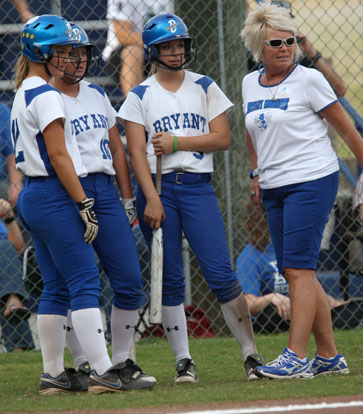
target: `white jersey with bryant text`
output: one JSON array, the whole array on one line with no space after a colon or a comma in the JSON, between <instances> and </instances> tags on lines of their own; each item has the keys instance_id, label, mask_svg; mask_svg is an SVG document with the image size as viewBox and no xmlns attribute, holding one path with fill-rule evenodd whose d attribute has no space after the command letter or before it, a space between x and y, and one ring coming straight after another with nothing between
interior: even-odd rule
<instances>
[{"instance_id":1,"label":"white jersey with bryant text","mask_svg":"<svg viewBox=\"0 0 363 414\"><path fill-rule=\"evenodd\" d=\"M50 162L43 135L43 132L50 123L60 118L64 121L66 117L66 113L64 101L59 91L45 82L45 80L37 76L33 76L23 81L15 96L11 113L11 124L12 138L15 154L16 166L25 176L54 176L56 174ZM82 176L86 175L86 170L81 160L80 153L76 142L72 136L66 136L66 147L69 154L72 159L77 175Z\"/></svg>"},{"instance_id":2,"label":"white jersey with bryant text","mask_svg":"<svg viewBox=\"0 0 363 414\"><path fill-rule=\"evenodd\" d=\"M208 77L184 70L185 74L184 80L179 89L174 93L163 88L159 83L154 75L130 91L124 103L117 114L122 119L143 125L146 133L147 147L147 157L152 173L156 174L156 158L151 140L154 135L159 132L167 132L172 135L185 137L190 136L199 136L209 133L209 123L218 116L230 109L233 105L213 80ZM213 152L178 151L174 153L163 155L162 172L164 174L179 170L195 173L213 173Z\"/></svg>"},{"instance_id":3,"label":"white jersey with bryant text","mask_svg":"<svg viewBox=\"0 0 363 414\"><path fill-rule=\"evenodd\" d=\"M116 124L116 112L112 106L107 95L103 89L97 85L82 80L79 84L79 92L77 97L71 97L62 93L65 102L66 114L65 133L67 137L70 136L77 142L83 163L88 173L104 173L110 175L115 175L115 171L113 167L112 159L109 148L109 136L108 131Z\"/></svg>"},{"instance_id":4,"label":"white jersey with bryant text","mask_svg":"<svg viewBox=\"0 0 363 414\"><path fill-rule=\"evenodd\" d=\"M245 76L242 83L243 110L246 117L246 127L251 137L257 156L260 186L264 189L275 188L282 186L319 179L339 170L339 165L328 134L328 123L318 113L337 101L337 97L327 81L319 71L297 65L291 73L278 84L271 87L262 85L260 81L261 73L255 71Z\"/></svg>"}]
</instances>

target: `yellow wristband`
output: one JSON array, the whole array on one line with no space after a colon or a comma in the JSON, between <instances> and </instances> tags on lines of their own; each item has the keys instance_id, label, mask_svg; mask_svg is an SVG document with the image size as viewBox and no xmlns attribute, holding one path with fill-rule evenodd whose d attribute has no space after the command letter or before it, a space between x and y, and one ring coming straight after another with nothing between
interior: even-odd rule
<instances>
[{"instance_id":1,"label":"yellow wristband","mask_svg":"<svg viewBox=\"0 0 363 414\"><path fill-rule=\"evenodd\" d=\"M176 136L174 136L174 141L173 152L175 153L177 151L178 141L178 137Z\"/></svg>"}]
</instances>

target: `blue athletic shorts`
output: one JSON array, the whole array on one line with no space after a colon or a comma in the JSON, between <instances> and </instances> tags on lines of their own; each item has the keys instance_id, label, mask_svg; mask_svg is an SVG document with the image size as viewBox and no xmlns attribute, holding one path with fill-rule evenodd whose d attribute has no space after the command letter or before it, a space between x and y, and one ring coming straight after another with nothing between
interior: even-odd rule
<instances>
[{"instance_id":1,"label":"blue athletic shorts","mask_svg":"<svg viewBox=\"0 0 363 414\"><path fill-rule=\"evenodd\" d=\"M278 269L282 273L285 268L304 269L311 269L316 270L323 232L336 197L338 188L339 172L334 173L319 179L302 183L288 185L272 189L262 189L261 193L271 237L277 259Z\"/></svg>"}]
</instances>

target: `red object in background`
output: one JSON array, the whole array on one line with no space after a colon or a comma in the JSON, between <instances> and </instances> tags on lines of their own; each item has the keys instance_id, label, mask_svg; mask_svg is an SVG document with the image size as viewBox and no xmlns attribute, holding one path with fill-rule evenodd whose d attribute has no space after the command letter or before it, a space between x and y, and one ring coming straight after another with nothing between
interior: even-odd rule
<instances>
[{"instance_id":1,"label":"red object in background","mask_svg":"<svg viewBox=\"0 0 363 414\"><path fill-rule=\"evenodd\" d=\"M192 305L190 305L185 307L185 311L187 323L188 336L203 338L210 338L215 336L210 323L205 314L203 310ZM143 333L143 337L153 336L154 337L165 337L165 334L162 325L154 325L147 328L147 330Z\"/></svg>"}]
</instances>

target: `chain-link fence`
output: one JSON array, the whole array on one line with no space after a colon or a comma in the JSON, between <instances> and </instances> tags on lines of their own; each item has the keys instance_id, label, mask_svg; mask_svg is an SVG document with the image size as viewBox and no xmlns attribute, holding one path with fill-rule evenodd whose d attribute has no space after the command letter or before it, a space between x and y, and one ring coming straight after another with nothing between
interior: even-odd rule
<instances>
[{"instance_id":1,"label":"chain-link fence","mask_svg":"<svg viewBox=\"0 0 363 414\"><path fill-rule=\"evenodd\" d=\"M234 103L235 107L229 118L232 135L232 144L229 151L215 154L215 171L213 181L225 222L228 242L233 267L238 257L239 265L235 267L241 279L247 279L249 265L257 279L257 271L273 274L276 293L283 292L281 277L270 267L272 259L266 263L255 253L253 265L246 264L240 254L246 246L256 247L255 236L268 240L268 233L264 226L264 213L248 210L249 174L250 167L244 145L244 122L241 105L241 80L248 70L248 55L239 36L245 16L257 3L253 0L130 0L125 2L113 0L107 12L107 0L28 0L28 4L19 0L2 0L0 7L0 101L5 108L1 113L0 172L1 198L7 199L12 180L11 165L6 131L9 127L6 115L6 106L11 107L14 94L14 68L20 50L19 39L22 23L33 14L61 14L67 19L76 22L85 28L91 41L95 43L100 57L98 65L92 65L87 79L102 86L108 94L117 111L130 88L143 80L150 69L144 62L139 36L143 23L153 14L164 10L173 11L182 17L197 42L197 60L190 67L194 71L208 75L215 80ZM353 156L339 136L331 130L331 136L341 167L339 191L336 204L327 227L319 261L318 277L331 299L332 306L337 305L336 300L351 300L349 304L331 311L337 327L346 328L358 325L362 317L363 273L361 241L363 236L357 212L352 209L352 197L360 170ZM363 132L362 112L363 74L361 69L363 65L363 3L359 0L337 0L333 2L326 0L293 0L291 10L296 26L310 41L315 52L320 51L325 62L332 65L347 89L341 102L359 131ZM23 230L27 250L18 249L19 255L10 253L9 245L0 252L8 261L6 266L1 260L0 278L2 343L5 349L30 348L38 345L35 318L37 303L42 287L29 235ZM183 252L186 280L186 312L191 333L200 336L229 335L214 294L209 291L193 253L185 241ZM18 297L27 296L31 299L27 305L32 312L31 319L25 309L19 319L6 305L7 301L14 292ZM145 280L147 285L150 256L137 226L134 230ZM112 294L107 279L101 270L103 287L102 304L106 316L109 315ZM144 308L138 327L139 335L161 334L160 330L152 332L147 326L147 313ZM270 314L262 324L261 332L271 323L276 325ZM9 231L9 224L0 223L0 233L5 234ZM256 296L264 293L257 284L251 291ZM252 253L243 256L251 261ZM251 228L250 214L255 218ZM280 2L285 7L289 2ZM242 262L244 271L239 271ZM14 291L14 283L19 286ZM122 8L118 3L125 3Z\"/></svg>"}]
</instances>

